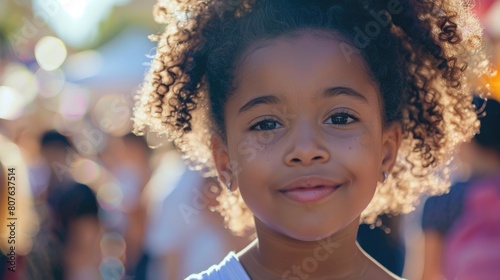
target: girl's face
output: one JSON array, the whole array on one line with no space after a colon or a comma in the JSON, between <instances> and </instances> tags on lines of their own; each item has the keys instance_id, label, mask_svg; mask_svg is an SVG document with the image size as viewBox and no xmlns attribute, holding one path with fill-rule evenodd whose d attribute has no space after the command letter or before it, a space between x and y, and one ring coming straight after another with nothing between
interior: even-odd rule
<instances>
[{"instance_id":1,"label":"girl's face","mask_svg":"<svg viewBox=\"0 0 500 280\"><path fill-rule=\"evenodd\" d=\"M238 187L245 202L256 218L258 223L274 231L299 240L310 241L332 235L358 219L361 213L372 199L378 181L383 181L383 172L389 172L395 161L401 133L399 126L383 129L381 113L381 96L375 83L370 79L362 57L354 53L352 48L333 34L326 38L303 31L297 36L280 37L249 48L238 69L237 76L238 87L224 106L224 113L227 142L213 151L217 167L222 181L229 180Z\"/></svg>"}]
</instances>

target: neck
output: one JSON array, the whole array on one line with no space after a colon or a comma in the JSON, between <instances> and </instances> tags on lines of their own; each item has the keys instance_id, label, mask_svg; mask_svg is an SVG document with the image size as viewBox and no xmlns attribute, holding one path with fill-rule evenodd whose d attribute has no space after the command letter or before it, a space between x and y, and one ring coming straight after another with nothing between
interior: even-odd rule
<instances>
[{"instance_id":1,"label":"neck","mask_svg":"<svg viewBox=\"0 0 500 280\"><path fill-rule=\"evenodd\" d=\"M267 227L256 219L256 225L257 239L239 254L242 263L252 279L359 279L366 271L372 263L363 253L356 242L358 223L357 219L340 231L326 238L316 241L302 241L291 238L276 232Z\"/></svg>"}]
</instances>

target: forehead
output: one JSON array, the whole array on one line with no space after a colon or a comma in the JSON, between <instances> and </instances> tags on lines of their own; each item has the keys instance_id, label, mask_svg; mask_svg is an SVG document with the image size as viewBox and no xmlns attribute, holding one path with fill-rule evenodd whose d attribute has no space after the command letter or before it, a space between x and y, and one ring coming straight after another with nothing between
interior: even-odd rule
<instances>
[{"instance_id":1,"label":"forehead","mask_svg":"<svg viewBox=\"0 0 500 280\"><path fill-rule=\"evenodd\" d=\"M258 41L250 45L243 54L236 68L235 78L239 86L263 87L268 86L276 87L278 85L283 88L275 90L286 90L286 88L293 88L297 90L317 86L321 83L332 83L336 85L343 85L356 84L360 86L369 86L377 88L363 58L355 48L341 35L335 32L327 31L309 30L305 29L276 38Z\"/></svg>"}]
</instances>

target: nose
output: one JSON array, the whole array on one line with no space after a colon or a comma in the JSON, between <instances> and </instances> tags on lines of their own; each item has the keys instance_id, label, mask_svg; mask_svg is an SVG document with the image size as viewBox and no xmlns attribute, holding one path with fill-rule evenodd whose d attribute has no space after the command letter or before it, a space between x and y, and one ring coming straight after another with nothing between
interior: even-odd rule
<instances>
[{"instance_id":1,"label":"nose","mask_svg":"<svg viewBox=\"0 0 500 280\"><path fill-rule=\"evenodd\" d=\"M290 146L284 158L285 164L289 166L299 166L297 165L307 166L315 163L324 163L328 161L330 157L329 152L325 146L320 143L324 142L320 138L321 132L314 130L312 125L304 121L301 125L297 124L290 136Z\"/></svg>"}]
</instances>

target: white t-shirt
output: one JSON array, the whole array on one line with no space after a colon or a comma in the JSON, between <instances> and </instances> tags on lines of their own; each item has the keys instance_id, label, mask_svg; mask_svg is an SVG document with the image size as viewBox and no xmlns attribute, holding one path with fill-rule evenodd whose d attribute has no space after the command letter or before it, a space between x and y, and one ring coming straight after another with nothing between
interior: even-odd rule
<instances>
[{"instance_id":1,"label":"white t-shirt","mask_svg":"<svg viewBox=\"0 0 500 280\"><path fill-rule=\"evenodd\" d=\"M187 277L185 280L250 280L250 278L239 261L235 253L231 252L218 264L212 266L206 270L198 274L193 274Z\"/></svg>"},{"instance_id":2,"label":"white t-shirt","mask_svg":"<svg viewBox=\"0 0 500 280\"><path fill-rule=\"evenodd\" d=\"M230 252L219 264L212 266L206 270L198 274L193 274L187 277L185 280L251 280L241 264L238 259L234 252ZM405 280L407 279L401 278L401 280Z\"/></svg>"}]
</instances>

